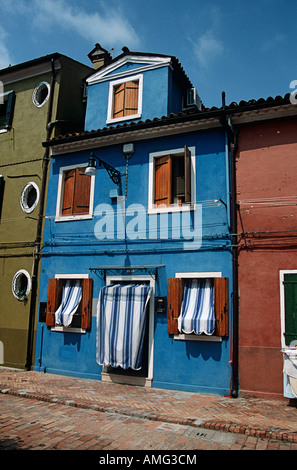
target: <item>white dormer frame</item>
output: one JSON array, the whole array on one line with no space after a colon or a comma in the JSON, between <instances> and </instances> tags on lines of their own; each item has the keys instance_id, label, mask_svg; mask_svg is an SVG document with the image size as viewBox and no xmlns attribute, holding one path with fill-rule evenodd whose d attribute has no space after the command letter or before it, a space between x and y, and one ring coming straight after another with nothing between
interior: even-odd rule
<instances>
[{"instance_id":1,"label":"white dormer frame","mask_svg":"<svg viewBox=\"0 0 297 470\"><path fill-rule=\"evenodd\" d=\"M121 79L111 81L109 85L108 107L107 114L107 118L106 123L108 124L131 120L140 118L142 114L142 104L143 82L143 77L142 73L137 75L130 76L123 78L119 78ZM113 117L114 107L114 91L115 87L128 81L138 82L138 109L136 114L130 115L120 117L116 118Z\"/></svg>"},{"instance_id":2,"label":"white dormer frame","mask_svg":"<svg viewBox=\"0 0 297 470\"><path fill-rule=\"evenodd\" d=\"M139 67L135 68L132 73L137 74L141 73L148 70L152 70L157 68L169 66L171 67L171 57L158 57L142 56L126 55L121 59L107 66L90 76L86 81L88 85L92 85L98 83L111 80L114 80L130 76L131 74L131 70L123 71L115 74L116 70L120 68L127 63L139 64Z\"/></svg>"}]
</instances>

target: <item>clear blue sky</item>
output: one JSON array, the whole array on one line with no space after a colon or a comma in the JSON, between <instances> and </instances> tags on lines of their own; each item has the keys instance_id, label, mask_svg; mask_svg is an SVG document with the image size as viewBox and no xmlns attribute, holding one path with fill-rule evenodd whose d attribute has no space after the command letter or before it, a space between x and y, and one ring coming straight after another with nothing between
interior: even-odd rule
<instances>
[{"instance_id":1,"label":"clear blue sky","mask_svg":"<svg viewBox=\"0 0 297 470\"><path fill-rule=\"evenodd\" d=\"M0 68L23 62L55 52L59 52L86 64L90 65L87 55L97 42L117 56L125 44L133 51L173 55L177 57L207 107L221 106L221 91L226 91L226 102L273 97L291 92L290 82L297 79L296 41L297 37L297 0L176 0L0 0Z\"/></svg>"}]
</instances>

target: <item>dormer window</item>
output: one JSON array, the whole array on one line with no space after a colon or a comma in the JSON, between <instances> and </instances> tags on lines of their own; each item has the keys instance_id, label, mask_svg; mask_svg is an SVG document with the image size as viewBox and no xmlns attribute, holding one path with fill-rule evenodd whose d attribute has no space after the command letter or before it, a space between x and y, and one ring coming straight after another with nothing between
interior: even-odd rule
<instances>
[{"instance_id":1,"label":"dormer window","mask_svg":"<svg viewBox=\"0 0 297 470\"><path fill-rule=\"evenodd\" d=\"M110 82L109 95L108 108L107 123L113 123L133 119L140 118L142 113L142 75L136 75L138 76L128 77Z\"/></svg>"}]
</instances>

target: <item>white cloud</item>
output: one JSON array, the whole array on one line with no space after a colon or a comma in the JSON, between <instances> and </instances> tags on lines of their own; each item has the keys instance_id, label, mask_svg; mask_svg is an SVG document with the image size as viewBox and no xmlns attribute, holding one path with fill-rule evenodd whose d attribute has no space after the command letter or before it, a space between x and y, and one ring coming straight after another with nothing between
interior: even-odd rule
<instances>
[{"instance_id":1,"label":"white cloud","mask_svg":"<svg viewBox=\"0 0 297 470\"><path fill-rule=\"evenodd\" d=\"M222 32L222 25L224 22L224 14L219 7L208 6L201 10L201 18L200 25L207 24L208 28L203 30L199 36L192 31L191 36L188 38L192 44L194 55L197 59L201 69L206 69L211 65L222 55L225 49L224 42L220 39L220 35Z\"/></svg>"},{"instance_id":2,"label":"white cloud","mask_svg":"<svg viewBox=\"0 0 297 470\"><path fill-rule=\"evenodd\" d=\"M218 58L223 53L224 49L223 43L218 39L215 36L212 30L209 30L198 38L194 45L194 52L196 56L201 67L205 68L212 62Z\"/></svg>"},{"instance_id":3,"label":"white cloud","mask_svg":"<svg viewBox=\"0 0 297 470\"><path fill-rule=\"evenodd\" d=\"M266 52L272 50L276 48L283 43L284 43L286 38L284 34L280 34L278 33L276 34L271 36L265 40L261 47L262 52Z\"/></svg>"},{"instance_id":4,"label":"white cloud","mask_svg":"<svg viewBox=\"0 0 297 470\"><path fill-rule=\"evenodd\" d=\"M8 66L12 63L11 55L7 46L6 45L6 40L7 34L3 27L0 24L0 70L1 68L5 68Z\"/></svg>"},{"instance_id":5,"label":"white cloud","mask_svg":"<svg viewBox=\"0 0 297 470\"><path fill-rule=\"evenodd\" d=\"M86 12L83 8L70 4L64 0L33 0L34 7L32 10L34 20L34 24L40 28L56 27L75 32L84 38L93 42L100 42L103 46L107 45L111 47L127 45L129 47L137 47L140 41L138 36L129 21L125 16L120 7L115 8L109 3L108 7L103 2L99 2L99 7L92 7L95 9L90 13Z\"/></svg>"}]
</instances>

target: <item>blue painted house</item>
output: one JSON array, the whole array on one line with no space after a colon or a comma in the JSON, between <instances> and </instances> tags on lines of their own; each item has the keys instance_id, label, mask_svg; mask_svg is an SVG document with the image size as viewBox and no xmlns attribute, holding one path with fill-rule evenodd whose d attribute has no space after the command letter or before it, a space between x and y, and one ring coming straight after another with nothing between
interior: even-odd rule
<instances>
[{"instance_id":1,"label":"blue painted house","mask_svg":"<svg viewBox=\"0 0 297 470\"><path fill-rule=\"evenodd\" d=\"M92 55L100 65L86 80L88 92L84 132L57 137L45 143L52 150L42 257L38 322L34 370L114 382L198 392L228 394L230 390L232 259L230 229L230 191L228 138L220 110L206 110L176 57L130 52L126 47L118 58L113 59L97 44Z\"/></svg>"}]
</instances>

